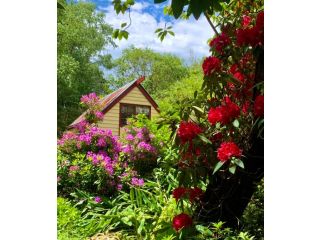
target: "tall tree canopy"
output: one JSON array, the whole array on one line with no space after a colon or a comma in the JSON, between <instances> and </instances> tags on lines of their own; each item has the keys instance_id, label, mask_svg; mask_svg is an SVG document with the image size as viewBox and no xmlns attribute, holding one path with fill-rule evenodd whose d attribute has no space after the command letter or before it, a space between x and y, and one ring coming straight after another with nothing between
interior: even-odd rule
<instances>
[{"instance_id":1,"label":"tall tree canopy","mask_svg":"<svg viewBox=\"0 0 320 240\"><path fill-rule=\"evenodd\" d=\"M123 51L120 57L114 61L114 75L110 75L108 81L113 88L118 88L131 81L141 76L147 77L143 84L147 91L154 97L161 97L162 92L172 84L180 80L184 77L188 75L188 69L180 58L171 54L163 53L157 53L150 49L141 49L131 46Z\"/></svg>"},{"instance_id":2,"label":"tall tree canopy","mask_svg":"<svg viewBox=\"0 0 320 240\"><path fill-rule=\"evenodd\" d=\"M78 101L83 94L94 91L100 93L108 90L103 74L102 68L110 68L111 64L111 55L102 53L110 46L116 47L111 36L113 30L110 25L106 24L104 20L104 14L95 12L95 4L81 2L77 3L69 3L63 2L64 9L58 7L57 42L58 46L57 63L57 71L58 101L57 105L58 111L58 134L65 130L66 126L72 122L81 112Z\"/></svg>"}]
</instances>

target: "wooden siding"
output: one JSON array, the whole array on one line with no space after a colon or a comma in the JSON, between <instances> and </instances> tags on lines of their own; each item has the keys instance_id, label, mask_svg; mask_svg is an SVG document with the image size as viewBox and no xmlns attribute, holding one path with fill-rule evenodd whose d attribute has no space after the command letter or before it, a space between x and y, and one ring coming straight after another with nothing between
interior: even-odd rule
<instances>
[{"instance_id":1,"label":"wooden siding","mask_svg":"<svg viewBox=\"0 0 320 240\"><path fill-rule=\"evenodd\" d=\"M107 112L105 113L103 121L99 123L99 127L104 128L111 129L113 134L119 136L119 119L120 103L126 103L142 105L151 106L151 118L157 117L159 114L157 111L148 100L137 87L135 87L126 95Z\"/></svg>"}]
</instances>

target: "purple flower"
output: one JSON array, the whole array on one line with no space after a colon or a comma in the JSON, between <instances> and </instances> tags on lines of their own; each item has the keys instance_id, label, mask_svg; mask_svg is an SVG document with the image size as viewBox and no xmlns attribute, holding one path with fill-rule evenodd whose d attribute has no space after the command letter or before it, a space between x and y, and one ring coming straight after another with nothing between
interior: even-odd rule
<instances>
[{"instance_id":1,"label":"purple flower","mask_svg":"<svg viewBox=\"0 0 320 240\"><path fill-rule=\"evenodd\" d=\"M139 179L135 177L134 176L131 180L131 184L135 186L143 186L144 184L144 180L142 179L143 178Z\"/></svg>"},{"instance_id":2,"label":"purple flower","mask_svg":"<svg viewBox=\"0 0 320 240\"><path fill-rule=\"evenodd\" d=\"M98 196L94 198L94 200L97 204L98 203L102 202L102 199Z\"/></svg>"},{"instance_id":3,"label":"purple flower","mask_svg":"<svg viewBox=\"0 0 320 240\"><path fill-rule=\"evenodd\" d=\"M120 190L118 191L122 190L123 186L122 184L117 184L117 190Z\"/></svg>"},{"instance_id":4,"label":"purple flower","mask_svg":"<svg viewBox=\"0 0 320 240\"><path fill-rule=\"evenodd\" d=\"M137 138L139 139L143 139L143 135L142 132L138 132L136 135Z\"/></svg>"},{"instance_id":5,"label":"purple flower","mask_svg":"<svg viewBox=\"0 0 320 240\"><path fill-rule=\"evenodd\" d=\"M97 142L97 146L101 147L105 147L106 146L106 142L104 138L100 137L102 138L99 138Z\"/></svg>"},{"instance_id":6,"label":"purple flower","mask_svg":"<svg viewBox=\"0 0 320 240\"><path fill-rule=\"evenodd\" d=\"M126 137L126 140L130 141L134 140L134 136L132 134L128 134Z\"/></svg>"},{"instance_id":7,"label":"purple flower","mask_svg":"<svg viewBox=\"0 0 320 240\"><path fill-rule=\"evenodd\" d=\"M131 145L125 145L123 149L121 150L125 153L129 153L132 152L133 149L132 149Z\"/></svg>"},{"instance_id":8,"label":"purple flower","mask_svg":"<svg viewBox=\"0 0 320 240\"><path fill-rule=\"evenodd\" d=\"M102 120L104 116L102 112L98 111L95 111L94 113L96 117L100 120Z\"/></svg>"}]
</instances>

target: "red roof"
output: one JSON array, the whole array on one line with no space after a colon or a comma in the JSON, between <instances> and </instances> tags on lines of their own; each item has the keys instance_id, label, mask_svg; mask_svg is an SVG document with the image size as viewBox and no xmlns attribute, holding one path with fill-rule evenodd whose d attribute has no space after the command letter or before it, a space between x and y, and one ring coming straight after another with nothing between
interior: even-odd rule
<instances>
[{"instance_id":1,"label":"red roof","mask_svg":"<svg viewBox=\"0 0 320 240\"><path fill-rule=\"evenodd\" d=\"M138 87L139 89L142 93L149 101L154 108L159 112L158 106L156 103L143 87L142 88L141 83L144 81L145 77L141 77L127 84L115 91L105 96L101 101L103 108L102 112L105 114L107 112L117 103L135 87ZM84 120L84 116L86 112L84 112L71 124L67 127L71 129L75 125L83 120Z\"/></svg>"}]
</instances>

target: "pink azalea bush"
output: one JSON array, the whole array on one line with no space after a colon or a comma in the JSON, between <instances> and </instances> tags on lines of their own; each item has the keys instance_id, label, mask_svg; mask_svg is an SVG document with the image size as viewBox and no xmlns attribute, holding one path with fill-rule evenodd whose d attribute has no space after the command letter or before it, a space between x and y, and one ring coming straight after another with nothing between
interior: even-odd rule
<instances>
[{"instance_id":1,"label":"pink azalea bush","mask_svg":"<svg viewBox=\"0 0 320 240\"><path fill-rule=\"evenodd\" d=\"M122 151L125 158L133 167L136 170L141 174L146 174L151 173L153 168L156 166L157 162L158 151L153 140L154 139L154 135L150 133L150 131L145 127L140 128L129 125L125 130L125 133L122 141L123 141Z\"/></svg>"},{"instance_id":2,"label":"pink azalea bush","mask_svg":"<svg viewBox=\"0 0 320 240\"><path fill-rule=\"evenodd\" d=\"M72 131L66 132L63 135L58 141L58 191L61 195L72 193L75 189L79 189L97 194L110 194L123 189L125 187L135 186L140 187L144 185L144 180L138 176L137 171L135 171L128 160L120 157L121 153L124 149L117 136L113 136L111 130L106 129L102 129L96 126L96 123L103 118L103 114L94 118L88 117L92 112L96 113L97 105L99 105L99 98L94 94L90 94L82 97L81 102L88 107L83 121L79 122ZM143 151L151 150L147 143L143 143L138 146Z\"/></svg>"}]
</instances>

